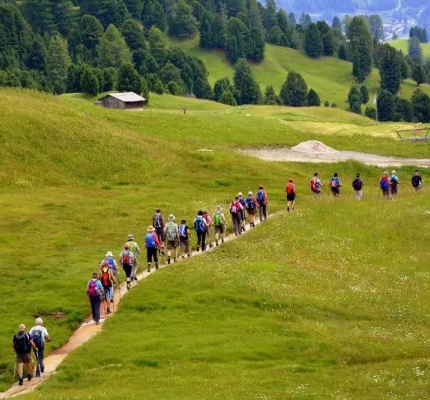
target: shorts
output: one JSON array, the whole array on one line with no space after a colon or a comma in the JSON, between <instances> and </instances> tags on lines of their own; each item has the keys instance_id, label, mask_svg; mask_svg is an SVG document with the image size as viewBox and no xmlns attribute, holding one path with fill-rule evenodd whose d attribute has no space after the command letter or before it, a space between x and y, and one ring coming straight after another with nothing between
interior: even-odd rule
<instances>
[{"instance_id":1,"label":"shorts","mask_svg":"<svg viewBox=\"0 0 430 400\"><path fill-rule=\"evenodd\" d=\"M103 287L104 290L103 299L111 300L113 297L113 285L112 285L108 287Z\"/></svg>"},{"instance_id":2,"label":"shorts","mask_svg":"<svg viewBox=\"0 0 430 400\"><path fill-rule=\"evenodd\" d=\"M287 199L287 201L295 201L295 197L296 197L295 193L287 193L286 197Z\"/></svg>"},{"instance_id":3,"label":"shorts","mask_svg":"<svg viewBox=\"0 0 430 400\"><path fill-rule=\"evenodd\" d=\"M191 250L190 251L190 246L189 239L180 238L180 247L183 252L185 252L189 253Z\"/></svg>"},{"instance_id":4,"label":"shorts","mask_svg":"<svg viewBox=\"0 0 430 400\"><path fill-rule=\"evenodd\" d=\"M168 240L167 243L167 248L168 250L175 249L178 247L178 242L176 240L170 241L172 240Z\"/></svg>"},{"instance_id":5,"label":"shorts","mask_svg":"<svg viewBox=\"0 0 430 400\"><path fill-rule=\"evenodd\" d=\"M23 363L27 364L31 362L31 351L30 353L18 354L17 352L16 357L16 363L18 364Z\"/></svg>"},{"instance_id":6,"label":"shorts","mask_svg":"<svg viewBox=\"0 0 430 400\"><path fill-rule=\"evenodd\" d=\"M218 225L220 226L215 226L215 233L219 233L223 234L225 229L224 226L225 225Z\"/></svg>"},{"instance_id":7,"label":"shorts","mask_svg":"<svg viewBox=\"0 0 430 400\"><path fill-rule=\"evenodd\" d=\"M251 216L254 216L256 214L256 210L255 208L253 209L247 209L247 214Z\"/></svg>"},{"instance_id":8,"label":"shorts","mask_svg":"<svg viewBox=\"0 0 430 400\"><path fill-rule=\"evenodd\" d=\"M338 187L331 187L331 192L332 190L333 194L337 195L341 192L340 191Z\"/></svg>"},{"instance_id":9,"label":"shorts","mask_svg":"<svg viewBox=\"0 0 430 400\"><path fill-rule=\"evenodd\" d=\"M397 185L395 186L390 186L390 191L392 194L396 194L398 193L398 189Z\"/></svg>"}]
</instances>

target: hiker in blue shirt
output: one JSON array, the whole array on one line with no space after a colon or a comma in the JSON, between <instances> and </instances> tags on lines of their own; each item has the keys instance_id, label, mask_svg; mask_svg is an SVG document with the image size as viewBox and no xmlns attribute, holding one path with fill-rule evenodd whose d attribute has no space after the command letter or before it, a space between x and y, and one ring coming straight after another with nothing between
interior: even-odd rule
<instances>
[{"instance_id":1,"label":"hiker in blue shirt","mask_svg":"<svg viewBox=\"0 0 430 400\"><path fill-rule=\"evenodd\" d=\"M338 197L340 193L340 185L341 187L340 179L337 172L335 172L330 182L330 188L334 196L334 197Z\"/></svg>"}]
</instances>

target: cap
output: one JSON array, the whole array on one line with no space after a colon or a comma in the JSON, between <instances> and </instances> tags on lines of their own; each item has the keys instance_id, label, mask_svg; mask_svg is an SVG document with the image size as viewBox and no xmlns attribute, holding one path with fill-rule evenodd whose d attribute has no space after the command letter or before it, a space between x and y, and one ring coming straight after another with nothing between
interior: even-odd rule
<instances>
[{"instance_id":1,"label":"cap","mask_svg":"<svg viewBox=\"0 0 430 400\"><path fill-rule=\"evenodd\" d=\"M133 234L129 234L127 238L127 240L134 240L134 238Z\"/></svg>"},{"instance_id":2,"label":"cap","mask_svg":"<svg viewBox=\"0 0 430 400\"><path fill-rule=\"evenodd\" d=\"M113 257L113 255L112 251L108 251L105 256L106 257Z\"/></svg>"},{"instance_id":3,"label":"cap","mask_svg":"<svg viewBox=\"0 0 430 400\"><path fill-rule=\"evenodd\" d=\"M150 232L154 232L155 230L155 229L152 225L148 227L147 231Z\"/></svg>"},{"instance_id":4,"label":"cap","mask_svg":"<svg viewBox=\"0 0 430 400\"><path fill-rule=\"evenodd\" d=\"M170 221L171 221L175 220L175 216L172 214L170 214L168 218Z\"/></svg>"},{"instance_id":5,"label":"cap","mask_svg":"<svg viewBox=\"0 0 430 400\"><path fill-rule=\"evenodd\" d=\"M130 244L129 243L125 243L124 247L125 249L129 249L130 248Z\"/></svg>"}]
</instances>

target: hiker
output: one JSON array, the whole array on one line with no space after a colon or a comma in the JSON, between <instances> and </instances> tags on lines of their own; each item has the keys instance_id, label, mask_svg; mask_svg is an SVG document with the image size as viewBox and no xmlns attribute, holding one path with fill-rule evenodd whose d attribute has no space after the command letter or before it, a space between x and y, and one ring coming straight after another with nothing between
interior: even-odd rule
<instances>
[{"instance_id":1,"label":"hiker","mask_svg":"<svg viewBox=\"0 0 430 400\"><path fill-rule=\"evenodd\" d=\"M184 220L181 220L181 224L178 229L180 246L182 258L183 260L185 257L185 253L189 257L191 257L191 247L189 239L190 239L191 234L189 228L186 224L186 220L182 219Z\"/></svg>"},{"instance_id":2,"label":"hiker","mask_svg":"<svg viewBox=\"0 0 430 400\"><path fill-rule=\"evenodd\" d=\"M169 265L171 262L171 251L174 250L174 262L178 261L177 260L177 250L179 243L179 238L178 227L176 223L174 222L175 218L174 214L170 214L167 222L164 229L164 235L166 239L167 255L167 261Z\"/></svg>"},{"instance_id":3,"label":"hiker","mask_svg":"<svg viewBox=\"0 0 430 400\"><path fill-rule=\"evenodd\" d=\"M264 216L264 220L267 220L267 205L268 201L267 194L264 190L262 185L260 185L256 197L257 202L259 206L259 216L260 222L262 222Z\"/></svg>"},{"instance_id":4,"label":"hiker","mask_svg":"<svg viewBox=\"0 0 430 400\"><path fill-rule=\"evenodd\" d=\"M354 190L355 194L355 199L357 200L361 200L363 196L362 187L363 189L364 183L360 177L360 175L361 174L357 173L355 178L352 182L352 186Z\"/></svg>"},{"instance_id":5,"label":"hiker","mask_svg":"<svg viewBox=\"0 0 430 400\"><path fill-rule=\"evenodd\" d=\"M383 199L389 200L390 196L389 176L388 172L386 171L385 171L382 176L379 183L382 191Z\"/></svg>"},{"instance_id":6,"label":"hiker","mask_svg":"<svg viewBox=\"0 0 430 400\"><path fill-rule=\"evenodd\" d=\"M132 252L130 250L131 245L127 242L124 246L124 250L120 253L120 257L119 262L121 264L126 275L126 279L127 289L131 289L131 278L132 270L134 263L134 256Z\"/></svg>"},{"instance_id":7,"label":"hiker","mask_svg":"<svg viewBox=\"0 0 430 400\"><path fill-rule=\"evenodd\" d=\"M51 340L47 329L43 326L43 322L42 318L38 317L35 321L35 326L30 329L29 333L31 337L32 337L33 341L37 348L37 352L35 349L34 351L36 355L37 361L36 373L36 377L40 377L44 372L44 346L45 342L50 342Z\"/></svg>"},{"instance_id":8,"label":"hiker","mask_svg":"<svg viewBox=\"0 0 430 400\"><path fill-rule=\"evenodd\" d=\"M151 270L151 265L153 259L154 261L156 271L159 267L158 262L158 250L162 249L162 245L158 238L156 230L153 226L148 226L147 233L145 237L145 246L147 250L147 271L150 272Z\"/></svg>"},{"instance_id":9,"label":"hiker","mask_svg":"<svg viewBox=\"0 0 430 400\"><path fill-rule=\"evenodd\" d=\"M214 214L213 215L213 222L215 233L215 243L217 247L219 244L219 236L221 233L221 243L224 243L225 238L226 220L221 205L218 205Z\"/></svg>"},{"instance_id":10,"label":"hiker","mask_svg":"<svg viewBox=\"0 0 430 400\"><path fill-rule=\"evenodd\" d=\"M418 170L415 170L415 172L411 179L412 185L416 192L417 193L419 193L421 191L422 183L423 181L421 176L420 175Z\"/></svg>"},{"instance_id":11,"label":"hiker","mask_svg":"<svg viewBox=\"0 0 430 400\"><path fill-rule=\"evenodd\" d=\"M103 297L102 301L105 305L105 309L107 314L111 313L110 307L110 303L113 303L113 294L114 288L115 278L112 271L109 267L109 262L106 260L103 265L99 272L98 278L103 286Z\"/></svg>"},{"instance_id":12,"label":"hiker","mask_svg":"<svg viewBox=\"0 0 430 400\"><path fill-rule=\"evenodd\" d=\"M310 188L316 198L319 198L321 194L322 188L322 183L318 176L318 172L315 172L313 177L310 181Z\"/></svg>"},{"instance_id":13,"label":"hiker","mask_svg":"<svg viewBox=\"0 0 430 400\"><path fill-rule=\"evenodd\" d=\"M235 236L242 234L241 225L241 215L243 208L243 207L239 201L239 198L236 196L232 202L229 207L231 216L232 216L233 227L233 231L235 234Z\"/></svg>"},{"instance_id":14,"label":"hiker","mask_svg":"<svg viewBox=\"0 0 430 400\"><path fill-rule=\"evenodd\" d=\"M101 283L98 279L98 275L96 272L92 274L92 278L87 284L87 293L91 306L92 316L97 326L99 324L100 316L101 297L103 292L103 288Z\"/></svg>"},{"instance_id":15,"label":"hiker","mask_svg":"<svg viewBox=\"0 0 430 400\"><path fill-rule=\"evenodd\" d=\"M340 192L340 188L341 184L340 183L340 179L337 172L335 172L330 182L330 188L332 192L334 197L339 197Z\"/></svg>"},{"instance_id":16,"label":"hiker","mask_svg":"<svg viewBox=\"0 0 430 400\"><path fill-rule=\"evenodd\" d=\"M393 198L397 196L398 192L398 185L401 184L395 170L393 170L389 179L390 192L392 197Z\"/></svg>"},{"instance_id":17,"label":"hiker","mask_svg":"<svg viewBox=\"0 0 430 400\"><path fill-rule=\"evenodd\" d=\"M200 249L200 246L202 251L206 251L206 242L205 244L207 230L206 229L206 222L203 217L203 211L199 210L193 224L197 237L197 244L196 249L197 253Z\"/></svg>"},{"instance_id":18,"label":"hiker","mask_svg":"<svg viewBox=\"0 0 430 400\"><path fill-rule=\"evenodd\" d=\"M137 243L134 239L134 235L133 234L129 234L127 238L127 241L130 245L130 250L133 254L134 255L133 266L131 276L132 281L137 281L137 268L138 258L140 255L140 249Z\"/></svg>"},{"instance_id":19,"label":"hiker","mask_svg":"<svg viewBox=\"0 0 430 400\"><path fill-rule=\"evenodd\" d=\"M26 328L25 324L19 324L19 333L13 336L12 346L16 354L16 362L18 369L18 379L19 385L23 385L23 365L26 364L27 376L29 382L32 378L32 368L31 351L32 347L36 352L38 349L29 333L25 332Z\"/></svg>"},{"instance_id":20,"label":"hiker","mask_svg":"<svg viewBox=\"0 0 430 400\"><path fill-rule=\"evenodd\" d=\"M205 220L206 224L206 244L210 243L209 244L209 246L211 249L213 245L212 244L211 236L212 228L211 230L212 224L212 220L207 210L203 210L203 219Z\"/></svg>"},{"instance_id":21,"label":"hiker","mask_svg":"<svg viewBox=\"0 0 430 400\"><path fill-rule=\"evenodd\" d=\"M165 228L164 218L161 212L161 208L157 208L155 214L153 217L153 220L152 225L155 229L158 239L160 243L164 243L164 226Z\"/></svg>"},{"instance_id":22,"label":"hiker","mask_svg":"<svg viewBox=\"0 0 430 400\"><path fill-rule=\"evenodd\" d=\"M245 200L245 205L247 216L247 218L251 228L256 226L255 225L255 216L258 205L257 201L253 196L253 192L249 190L247 198Z\"/></svg>"},{"instance_id":23,"label":"hiker","mask_svg":"<svg viewBox=\"0 0 430 400\"><path fill-rule=\"evenodd\" d=\"M111 303L114 303L115 289L115 284L118 276L119 270L118 265L114 258L113 259L113 255L112 251L107 251L107 252L104 259L100 262L99 267L99 271L104 265L106 260L108 262L109 268L112 272L114 278L114 282L112 286L112 294Z\"/></svg>"},{"instance_id":24,"label":"hiker","mask_svg":"<svg viewBox=\"0 0 430 400\"><path fill-rule=\"evenodd\" d=\"M239 192L237 196L239 201L242 206L242 209L240 215L240 227L241 231L245 232L246 216L245 210L246 208L246 202L243 196L242 192Z\"/></svg>"},{"instance_id":25,"label":"hiker","mask_svg":"<svg viewBox=\"0 0 430 400\"><path fill-rule=\"evenodd\" d=\"M289 179L288 183L286 185L285 189L286 193L287 205L287 211L290 212L290 206L293 212L294 210L295 203L296 191L295 185L293 179Z\"/></svg>"}]
</instances>

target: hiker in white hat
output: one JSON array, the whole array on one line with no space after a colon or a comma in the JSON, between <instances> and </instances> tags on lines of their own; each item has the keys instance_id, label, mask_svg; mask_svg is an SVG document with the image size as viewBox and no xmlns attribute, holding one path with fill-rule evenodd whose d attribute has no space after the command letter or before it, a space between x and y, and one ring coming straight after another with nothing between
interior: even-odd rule
<instances>
[{"instance_id":1,"label":"hiker in white hat","mask_svg":"<svg viewBox=\"0 0 430 400\"><path fill-rule=\"evenodd\" d=\"M117 277L118 275L119 269L118 265L113 256L113 255L112 251L107 251L104 259L100 262L99 266L99 270L100 270L105 266L107 261L109 268L112 272L115 282L117 281ZM115 285L113 282L112 287L112 297L110 301L112 303L114 303Z\"/></svg>"}]
</instances>

